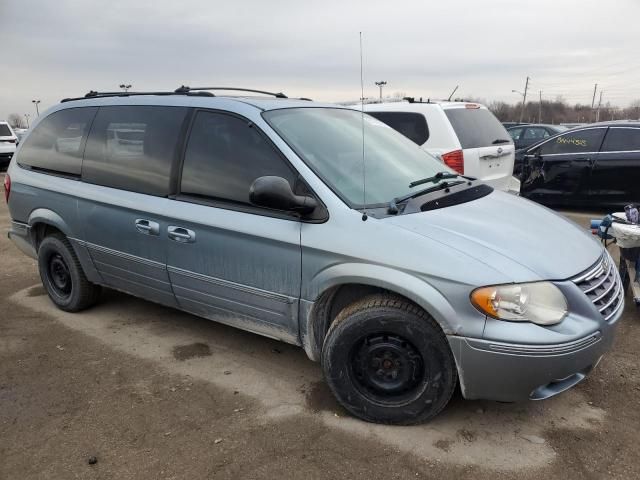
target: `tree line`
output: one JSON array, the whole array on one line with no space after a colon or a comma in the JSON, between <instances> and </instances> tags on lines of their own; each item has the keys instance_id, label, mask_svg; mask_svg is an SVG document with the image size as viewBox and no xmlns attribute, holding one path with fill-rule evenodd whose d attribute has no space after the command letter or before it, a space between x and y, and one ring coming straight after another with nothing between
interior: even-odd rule
<instances>
[{"instance_id":1,"label":"tree line","mask_svg":"<svg viewBox=\"0 0 640 480\"><path fill-rule=\"evenodd\" d=\"M510 104L500 101L493 101L485 104L496 116L501 121L521 121L531 123L559 124L564 123L588 123L598 121L625 120L640 120L640 100L635 101L625 108L613 106L608 102L598 108L596 103L593 109L590 104L570 104L560 97L553 101L543 100L542 102L534 101L527 102L522 111L522 103Z\"/></svg>"}]
</instances>

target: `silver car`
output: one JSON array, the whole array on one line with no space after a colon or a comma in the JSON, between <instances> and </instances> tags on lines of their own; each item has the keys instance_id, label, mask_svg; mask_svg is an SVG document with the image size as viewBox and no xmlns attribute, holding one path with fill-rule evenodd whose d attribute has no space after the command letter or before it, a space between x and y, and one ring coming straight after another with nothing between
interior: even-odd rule
<instances>
[{"instance_id":1,"label":"silver car","mask_svg":"<svg viewBox=\"0 0 640 480\"><path fill-rule=\"evenodd\" d=\"M545 399L568 389L586 377L612 343L613 331L624 307L621 282L610 256L587 232L548 209L457 174L380 121L347 108L287 98L213 96L210 89L179 88L176 92L99 94L66 100L43 114L13 158L4 183L12 221L9 236L24 253L37 259L42 281L54 305L74 313L96 304L102 286L303 347L311 360L321 361L326 380L341 404L355 416L371 422L406 424L430 420L446 406L458 384L465 398L510 401Z\"/></svg>"}]
</instances>

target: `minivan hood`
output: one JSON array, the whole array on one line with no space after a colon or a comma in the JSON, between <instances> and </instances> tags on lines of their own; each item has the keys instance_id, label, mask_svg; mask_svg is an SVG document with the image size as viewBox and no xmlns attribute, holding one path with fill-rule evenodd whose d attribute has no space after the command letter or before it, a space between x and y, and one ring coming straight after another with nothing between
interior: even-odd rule
<instances>
[{"instance_id":1,"label":"minivan hood","mask_svg":"<svg viewBox=\"0 0 640 480\"><path fill-rule=\"evenodd\" d=\"M515 282L542 280L563 280L576 275L592 266L602 255L603 248L588 231L547 208L511 194L493 190L491 194L470 202L426 212L389 217L384 219L400 227L454 248L503 273Z\"/></svg>"}]
</instances>

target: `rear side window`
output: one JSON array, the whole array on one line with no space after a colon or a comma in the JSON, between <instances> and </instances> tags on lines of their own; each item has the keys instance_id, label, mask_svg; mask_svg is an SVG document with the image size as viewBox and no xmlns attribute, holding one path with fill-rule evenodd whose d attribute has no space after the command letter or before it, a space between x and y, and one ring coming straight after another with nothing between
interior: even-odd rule
<instances>
[{"instance_id":1,"label":"rear side window","mask_svg":"<svg viewBox=\"0 0 640 480\"><path fill-rule=\"evenodd\" d=\"M503 126L493 114L488 109L482 108L450 108L444 110L460 142L463 149L485 147L507 142L498 142L501 140L509 140L510 137Z\"/></svg>"},{"instance_id":2,"label":"rear side window","mask_svg":"<svg viewBox=\"0 0 640 480\"><path fill-rule=\"evenodd\" d=\"M517 128L519 129L512 129L508 130L508 132L512 139L517 140L519 140L521 136L523 129L521 128Z\"/></svg>"},{"instance_id":3,"label":"rear side window","mask_svg":"<svg viewBox=\"0 0 640 480\"><path fill-rule=\"evenodd\" d=\"M12 133L8 125L4 124L0 124L0 137L3 136L12 136Z\"/></svg>"},{"instance_id":4,"label":"rear side window","mask_svg":"<svg viewBox=\"0 0 640 480\"><path fill-rule=\"evenodd\" d=\"M169 192L169 181L172 163L175 157L181 130L187 111L184 107L134 106L111 106L100 108L93 124L87 143L82 170L82 179L90 183L157 196L166 196Z\"/></svg>"},{"instance_id":5,"label":"rear side window","mask_svg":"<svg viewBox=\"0 0 640 480\"><path fill-rule=\"evenodd\" d=\"M560 154L573 153L596 152L599 150L606 129L602 128L592 129L577 131L561 135L543 144L540 149L540 154Z\"/></svg>"},{"instance_id":6,"label":"rear side window","mask_svg":"<svg viewBox=\"0 0 640 480\"><path fill-rule=\"evenodd\" d=\"M546 129L542 128L526 128L523 139L534 141L540 140L549 136L549 134Z\"/></svg>"},{"instance_id":7,"label":"rear side window","mask_svg":"<svg viewBox=\"0 0 640 480\"><path fill-rule=\"evenodd\" d=\"M238 204L249 204L249 192L251 184L259 177L270 175L284 177L294 189L296 176L293 170L279 154L255 128L246 121L233 116L211 112L199 112L193 124L185 154L180 193Z\"/></svg>"},{"instance_id":8,"label":"rear side window","mask_svg":"<svg viewBox=\"0 0 640 480\"><path fill-rule=\"evenodd\" d=\"M26 140L20 152L18 160L19 164L52 172L75 176L80 176L83 152L89 129L97 109L92 107L75 108L58 111L49 115L36 126Z\"/></svg>"},{"instance_id":9,"label":"rear side window","mask_svg":"<svg viewBox=\"0 0 640 480\"><path fill-rule=\"evenodd\" d=\"M606 136L602 149L602 151L640 151L640 128L617 128L610 128Z\"/></svg>"},{"instance_id":10,"label":"rear side window","mask_svg":"<svg viewBox=\"0 0 640 480\"><path fill-rule=\"evenodd\" d=\"M429 131L425 116L418 113L408 112L366 112L370 115L378 119L414 142L419 145L423 145L429 138Z\"/></svg>"}]
</instances>

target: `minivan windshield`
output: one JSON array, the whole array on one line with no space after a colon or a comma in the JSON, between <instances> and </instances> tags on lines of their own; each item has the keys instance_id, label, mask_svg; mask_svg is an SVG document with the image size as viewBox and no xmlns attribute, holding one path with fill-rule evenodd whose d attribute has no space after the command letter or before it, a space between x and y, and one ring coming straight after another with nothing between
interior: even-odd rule
<instances>
[{"instance_id":1,"label":"minivan windshield","mask_svg":"<svg viewBox=\"0 0 640 480\"><path fill-rule=\"evenodd\" d=\"M463 149L476 148L491 146L501 143L509 143L510 136L506 131L504 127L493 114L488 109L482 108L459 108L445 108L445 114L451 123ZM500 140L505 140L505 142L500 142Z\"/></svg>"},{"instance_id":2,"label":"minivan windshield","mask_svg":"<svg viewBox=\"0 0 640 480\"><path fill-rule=\"evenodd\" d=\"M411 182L431 176L443 171L455 173L404 136L382 122L368 115L349 109L314 107L281 109L266 112L262 115L270 125L322 180L352 207L386 204L393 199L417 191L409 186ZM366 177L366 202L363 196L363 181ZM363 169L363 142L365 151Z\"/></svg>"}]
</instances>

